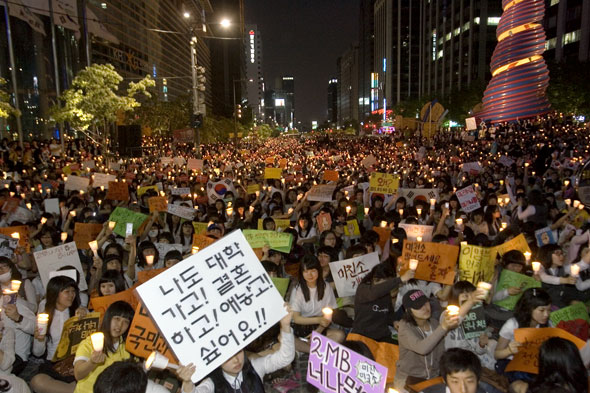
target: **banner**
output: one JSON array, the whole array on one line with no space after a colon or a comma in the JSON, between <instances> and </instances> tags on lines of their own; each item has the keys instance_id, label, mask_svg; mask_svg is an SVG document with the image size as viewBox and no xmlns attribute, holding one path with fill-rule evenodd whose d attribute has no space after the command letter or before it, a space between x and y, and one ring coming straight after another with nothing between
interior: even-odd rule
<instances>
[{"instance_id":1,"label":"banner","mask_svg":"<svg viewBox=\"0 0 590 393\"><path fill-rule=\"evenodd\" d=\"M372 393L384 393L388 369L384 366L373 361L314 331L311 338L306 381L317 388L322 392L327 393L355 392Z\"/></svg>"},{"instance_id":2,"label":"banner","mask_svg":"<svg viewBox=\"0 0 590 393\"><path fill-rule=\"evenodd\" d=\"M53 357L52 361L56 362L75 354L79 344L85 340L86 338L99 329L100 314L96 312L90 312L82 319L76 316L70 318L64 323L59 343Z\"/></svg>"},{"instance_id":3,"label":"banner","mask_svg":"<svg viewBox=\"0 0 590 393\"><path fill-rule=\"evenodd\" d=\"M129 188L127 182L109 182L109 187L106 195L106 199L114 200L119 201L129 201Z\"/></svg>"},{"instance_id":4,"label":"banner","mask_svg":"<svg viewBox=\"0 0 590 393\"><path fill-rule=\"evenodd\" d=\"M136 356L143 358L147 358L153 351L157 351L164 355L174 364L178 364L178 361L174 355L165 339L152 321L146 308L140 302L136 308L135 314L128 331L125 347L127 351Z\"/></svg>"},{"instance_id":5,"label":"banner","mask_svg":"<svg viewBox=\"0 0 590 393\"><path fill-rule=\"evenodd\" d=\"M85 223L76 222L74 230L74 241L78 249L90 249L88 242L95 241L103 228L103 224Z\"/></svg>"},{"instance_id":6,"label":"banner","mask_svg":"<svg viewBox=\"0 0 590 393\"><path fill-rule=\"evenodd\" d=\"M65 183L65 190L68 191L68 190L75 191L87 191L89 183L89 179L85 177L77 176L73 175L69 175L68 177L67 175L67 180Z\"/></svg>"},{"instance_id":7,"label":"banner","mask_svg":"<svg viewBox=\"0 0 590 393\"><path fill-rule=\"evenodd\" d=\"M61 268L68 266L74 267L79 272L80 281L78 285L81 292L82 291L88 289L84 272L82 268L77 248L75 242L68 243L40 251L34 252L34 256L42 283L45 288L47 287L50 272L59 270Z\"/></svg>"},{"instance_id":8,"label":"banner","mask_svg":"<svg viewBox=\"0 0 590 393\"><path fill-rule=\"evenodd\" d=\"M456 195L460 203L462 209L465 213L469 213L480 208L481 206L474 188L472 184L456 192Z\"/></svg>"},{"instance_id":9,"label":"banner","mask_svg":"<svg viewBox=\"0 0 590 393\"><path fill-rule=\"evenodd\" d=\"M193 208L179 205L177 204L171 204L169 203L167 207L167 212L185 219L191 221L194 219L195 210Z\"/></svg>"},{"instance_id":10,"label":"banner","mask_svg":"<svg viewBox=\"0 0 590 393\"><path fill-rule=\"evenodd\" d=\"M133 234L137 235L139 233L139 229L148 218L148 216L141 213L138 213L125 208L120 207L116 207L109 217L109 221L113 221L117 223L113 231L116 234L124 238L126 237L126 223L133 223Z\"/></svg>"},{"instance_id":11,"label":"banner","mask_svg":"<svg viewBox=\"0 0 590 393\"><path fill-rule=\"evenodd\" d=\"M135 290L133 287L124 291L117 293L113 295L103 296L94 297L90 298L90 308L104 316L104 314L109 306L115 302L120 301L125 301L135 309L138 304L138 300L134 294Z\"/></svg>"},{"instance_id":12,"label":"banner","mask_svg":"<svg viewBox=\"0 0 590 393\"><path fill-rule=\"evenodd\" d=\"M265 170L264 175L264 179L281 179L283 169L281 168L270 168L266 167Z\"/></svg>"},{"instance_id":13,"label":"banner","mask_svg":"<svg viewBox=\"0 0 590 393\"><path fill-rule=\"evenodd\" d=\"M251 248L261 248L267 243L271 249L282 252L286 254L290 253L293 239L292 235L288 233L282 233L274 231L258 230L245 230L242 232Z\"/></svg>"},{"instance_id":14,"label":"banner","mask_svg":"<svg viewBox=\"0 0 590 393\"><path fill-rule=\"evenodd\" d=\"M493 279L495 268L495 262L497 253L495 248L480 247L473 245L461 245L459 261L459 280L468 281L475 285L479 282L482 281L490 283Z\"/></svg>"},{"instance_id":15,"label":"banner","mask_svg":"<svg viewBox=\"0 0 590 393\"><path fill-rule=\"evenodd\" d=\"M459 247L440 243L416 242L405 240L403 246L402 257L404 265L400 273L402 276L409 268L409 263L410 259L416 259L419 263L416 271L415 278L423 280L436 282L448 285L452 285L455 279L457 259L459 255Z\"/></svg>"},{"instance_id":16,"label":"banner","mask_svg":"<svg viewBox=\"0 0 590 393\"><path fill-rule=\"evenodd\" d=\"M354 296L361 281L371 270L374 267L380 263L378 253L373 251L372 253L345 260L330 262L329 265L337 291L339 297Z\"/></svg>"},{"instance_id":17,"label":"banner","mask_svg":"<svg viewBox=\"0 0 590 393\"><path fill-rule=\"evenodd\" d=\"M323 185L314 185L310 190L307 197L307 201L331 202L333 199L333 195L336 188L336 184L327 184Z\"/></svg>"},{"instance_id":18,"label":"banner","mask_svg":"<svg viewBox=\"0 0 590 393\"><path fill-rule=\"evenodd\" d=\"M422 237L422 241L426 242L430 242L433 236L434 226L400 223L397 227L402 228L406 231L406 233L408 240L415 241L418 237Z\"/></svg>"},{"instance_id":19,"label":"banner","mask_svg":"<svg viewBox=\"0 0 590 393\"><path fill-rule=\"evenodd\" d=\"M541 288L541 282L531 277L522 274L516 273L506 269L503 269L500 275L496 288L496 293L510 287L521 288L521 293L507 298L501 301L497 301L494 303L506 309L513 310L516 304L526 289L531 288Z\"/></svg>"},{"instance_id":20,"label":"banner","mask_svg":"<svg viewBox=\"0 0 590 393\"><path fill-rule=\"evenodd\" d=\"M484 308L481 304L477 304L465 315L463 319L461 324L465 335L465 339L469 339L478 338L486 331L487 326L486 321L486 317Z\"/></svg>"},{"instance_id":21,"label":"banner","mask_svg":"<svg viewBox=\"0 0 590 393\"><path fill-rule=\"evenodd\" d=\"M108 174L100 173L94 173L93 176L93 182L92 186L95 188L103 187L106 189L110 188L109 187L109 183L111 182L115 182L116 181L116 177L117 176Z\"/></svg>"},{"instance_id":22,"label":"banner","mask_svg":"<svg viewBox=\"0 0 590 393\"><path fill-rule=\"evenodd\" d=\"M286 313L283 305L284 301L250 247L241 231L237 230L227 235L209 247L175 265L159 275L157 280L151 280L136 288L142 302L153 317L155 323L182 364L193 362L200 365L191 380L198 382L280 320Z\"/></svg>"},{"instance_id":23,"label":"banner","mask_svg":"<svg viewBox=\"0 0 590 393\"><path fill-rule=\"evenodd\" d=\"M45 36L46 34L43 21L31 12L31 11L27 6L23 5L21 0L15 0L6 4L8 5L9 15L17 18L27 23L32 29Z\"/></svg>"},{"instance_id":24,"label":"banner","mask_svg":"<svg viewBox=\"0 0 590 393\"><path fill-rule=\"evenodd\" d=\"M369 184L369 192L374 193L388 194L392 195L396 193L399 187L399 177L392 174L373 172L370 177Z\"/></svg>"},{"instance_id":25,"label":"banner","mask_svg":"<svg viewBox=\"0 0 590 393\"><path fill-rule=\"evenodd\" d=\"M550 314L550 319L554 326L556 326L562 321L572 321L578 319L582 319L590 324L590 319L586 305L583 303L576 303L576 304L566 307L560 309L555 311Z\"/></svg>"}]
</instances>

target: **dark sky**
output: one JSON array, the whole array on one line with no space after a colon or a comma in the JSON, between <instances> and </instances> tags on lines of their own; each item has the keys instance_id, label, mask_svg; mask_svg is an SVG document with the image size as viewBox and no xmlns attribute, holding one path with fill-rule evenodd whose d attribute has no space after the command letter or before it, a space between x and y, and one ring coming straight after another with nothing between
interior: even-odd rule
<instances>
[{"instance_id":1,"label":"dark sky","mask_svg":"<svg viewBox=\"0 0 590 393\"><path fill-rule=\"evenodd\" d=\"M285 75L293 75L295 79L295 117L304 124L316 119L320 124L326 119L327 101L327 89L329 78L337 76L336 61L358 36L359 0L244 0L246 24L256 24L262 35L263 53L263 70L267 88L273 88L275 78Z\"/></svg>"}]
</instances>

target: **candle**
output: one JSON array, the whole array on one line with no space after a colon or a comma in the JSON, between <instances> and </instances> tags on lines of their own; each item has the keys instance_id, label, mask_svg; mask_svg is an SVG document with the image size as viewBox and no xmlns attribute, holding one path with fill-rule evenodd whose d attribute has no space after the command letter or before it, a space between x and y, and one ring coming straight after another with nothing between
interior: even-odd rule
<instances>
[{"instance_id":1,"label":"candle","mask_svg":"<svg viewBox=\"0 0 590 393\"><path fill-rule=\"evenodd\" d=\"M331 309L332 308L326 307L322 309L323 317L326 319L331 321L332 319L333 310Z\"/></svg>"},{"instance_id":2,"label":"candle","mask_svg":"<svg viewBox=\"0 0 590 393\"><path fill-rule=\"evenodd\" d=\"M38 315L37 320L37 328L39 336L45 336L47 333L48 322L49 316L48 314L43 313Z\"/></svg>"},{"instance_id":3,"label":"candle","mask_svg":"<svg viewBox=\"0 0 590 393\"><path fill-rule=\"evenodd\" d=\"M32 208L32 204L30 203L26 203L26 206L28 210L31 210Z\"/></svg>"},{"instance_id":4,"label":"candle","mask_svg":"<svg viewBox=\"0 0 590 393\"><path fill-rule=\"evenodd\" d=\"M147 265L150 266L152 266L154 261L154 255L146 255L145 257Z\"/></svg>"},{"instance_id":5,"label":"candle","mask_svg":"<svg viewBox=\"0 0 590 393\"><path fill-rule=\"evenodd\" d=\"M419 262L417 259L410 259L409 264L409 268L414 271L416 270Z\"/></svg>"},{"instance_id":6,"label":"candle","mask_svg":"<svg viewBox=\"0 0 590 393\"><path fill-rule=\"evenodd\" d=\"M114 230L115 226L116 226L116 222L112 221L109 221L108 226L111 231Z\"/></svg>"},{"instance_id":7,"label":"candle","mask_svg":"<svg viewBox=\"0 0 590 393\"><path fill-rule=\"evenodd\" d=\"M468 244L468 242L466 241L462 241L460 242L461 246L467 246Z\"/></svg>"},{"instance_id":8,"label":"candle","mask_svg":"<svg viewBox=\"0 0 590 393\"><path fill-rule=\"evenodd\" d=\"M68 236L67 232L61 232L61 239L62 243L66 243L64 242L66 241Z\"/></svg>"},{"instance_id":9,"label":"candle","mask_svg":"<svg viewBox=\"0 0 590 393\"><path fill-rule=\"evenodd\" d=\"M249 212L252 213L253 213L255 209L254 206L250 206L249 208Z\"/></svg>"},{"instance_id":10,"label":"candle","mask_svg":"<svg viewBox=\"0 0 590 393\"><path fill-rule=\"evenodd\" d=\"M573 277L577 277L579 274L580 269L579 265L571 265L570 268L571 276Z\"/></svg>"},{"instance_id":11,"label":"candle","mask_svg":"<svg viewBox=\"0 0 590 393\"><path fill-rule=\"evenodd\" d=\"M570 182L569 180L564 180L564 186L567 187L569 187L567 186L571 183Z\"/></svg>"},{"instance_id":12,"label":"candle","mask_svg":"<svg viewBox=\"0 0 590 393\"><path fill-rule=\"evenodd\" d=\"M233 214L233 207L228 207L226 210L226 212L228 216L232 216Z\"/></svg>"},{"instance_id":13,"label":"candle","mask_svg":"<svg viewBox=\"0 0 590 393\"><path fill-rule=\"evenodd\" d=\"M199 247L195 246L193 246L191 252L191 254L195 255L193 254L195 254L199 251Z\"/></svg>"},{"instance_id":14,"label":"candle","mask_svg":"<svg viewBox=\"0 0 590 393\"><path fill-rule=\"evenodd\" d=\"M454 305L451 305L447 306L447 312L449 316L457 316L459 313L459 307Z\"/></svg>"},{"instance_id":15,"label":"candle","mask_svg":"<svg viewBox=\"0 0 590 393\"><path fill-rule=\"evenodd\" d=\"M4 302L8 304L16 304L17 292L12 290L13 289L4 289L2 292L4 296L8 298L8 302L5 298Z\"/></svg>"},{"instance_id":16,"label":"candle","mask_svg":"<svg viewBox=\"0 0 590 393\"><path fill-rule=\"evenodd\" d=\"M434 207L436 203L436 199L432 198L431 197L430 202L431 207Z\"/></svg>"},{"instance_id":17,"label":"candle","mask_svg":"<svg viewBox=\"0 0 590 393\"><path fill-rule=\"evenodd\" d=\"M421 242L422 240L422 236L417 236L416 239L416 241Z\"/></svg>"},{"instance_id":18,"label":"candle","mask_svg":"<svg viewBox=\"0 0 590 393\"><path fill-rule=\"evenodd\" d=\"M541 265L541 264L542 263L534 261L536 262L532 262L532 267L534 272L539 272Z\"/></svg>"},{"instance_id":19,"label":"candle","mask_svg":"<svg viewBox=\"0 0 590 393\"><path fill-rule=\"evenodd\" d=\"M502 222L501 225L501 230L503 230L507 228L507 224L506 222Z\"/></svg>"},{"instance_id":20,"label":"candle","mask_svg":"<svg viewBox=\"0 0 590 393\"><path fill-rule=\"evenodd\" d=\"M492 288L492 285L489 283L481 281L477 284L477 288L485 292L486 297L487 295Z\"/></svg>"},{"instance_id":21,"label":"candle","mask_svg":"<svg viewBox=\"0 0 590 393\"><path fill-rule=\"evenodd\" d=\"M74 211L70 211L69 214L73 217L77 216L76 215L76 212Z\"/></svg>"},{"instance_id":22,"label":"candle","mask_svg":"<svg viewBox=\"0 0 590 393\"><path fill-rule=\"evenodd\" d=\"M88 243L91 250L92 250L95 257L98 257L98 252L97 254L98 248L98 243L95 239L94 241L91 241Z\"/></svg>"},{"instance_id":23,"label":"candle","mask_svg":"<svg viewBox=\"0 0 590 393\"><path fill-rule=\"evenodd\" d=\"M41 220L40 221L43 226L47 221L47 218L45 217L41 217Z\"/></svg>"},{"instance_id":24,"label":"candle","mask_svg":"<svg viewBox=\"0 0 590 393\"><path fill-rule=\"evenodd\" d=\"M530 260L532 255L531 252L527 251L526 252L525 250L524 255L527 263L527 265Z\"/></svg>"},{"instance_id":25,"label":"candle","mask_svg":"<svg viewBox=\"0 0 590 393\"><path fill-rule=\"evenodd\" d=\"M578 208L579 204L580 206L580 201L578 200L574 200L573 202L573 206L574 208Z\"/></svg>"},{"instance_id":26,"label":"candle","mask_svg":"<svg viewBox=\"0 0 590 393\"><path fill-rule=\"evenodd\" d=\"M346 206L345 210L346 210L347 215L350 214L351 208L351 206Z\"/></svg>"},{"instance_id":27,"label":"candle","mask_svg":"<svg viewBox=\"0 0 590 393\"><path fill-rule=\"evenodd\" d=\"M421 216L422 212L422 209L421 208L417 208L416 210L418 215Z\"/></svg>"},{"instance_id":28,"label":"candle","mask_svg":"<svg viewBox=\"0 0 590 393\"><path fill-rule=\"evenodd\" d=\"M462 226L463 222L462 218L458 218L454 221L456 221L457 226L460 226L458 227Z\"/></svg>"},{"instance_id":29,"label":"candle","mask_svg":"<svg viewBox=\"0 0 590 393\"><path fill-rule=\"evenodd\" d=\"M11 290L15 292L18 292L20 288L21 284L21 281L17 280L11 280Z\"/></svg>"},{"instance_id":30,"label":"candle","mask_svg":"<svg viewBox=\"0 0 590 393\"><path fill-rule=\"evenodd\" d=\"M100 352L103 350L104 342L104 334L101 332L96 332L91 335L91 339L93 350L96 352Z\"/></svg>"},{"instance_id":31,"label":"candle","mask_svg":"<svg viewBox=\"0 0 590 393\"><path fill-rule=\"evenodd\" d=\"M571 204L571 199L567 198L569 199L566 199L564 200L565 204L569 207Z\"/></svg>"},{"instance_id":32,"label":"candle","mask_svg":"<svg viewBox=\"0 0 590 393\"><path fill-rule=\"evenodd\" d=\"M391 388L389 388L388 391L388 393L399 393L399 391L395 389Z\"/></svg>"},{"instance_id":33,"label":"candle","mask_svg":"<svg viewBox=\"0 0 590 393\"><path fill-rule=\"evenodd\" d=\"M366 207L364 209L364 214L367 215L368 215L369 211L369 209L370 208Z\"/></svg>"},{"instance_id":34,"label":"candle","mask_svg":"<svg viewBox=\"0 0 590 393\"><path fill-rule=\"evenodd\" d=\"M581 202L578 206L579 211L580 210L583 210L585 208L584 204L581 204Z\"/></svg>"},{"instance_id":35,"label":"candle","mask_svg":"<svg viewBox=\"0 0 590 393\"><path fill-rule=\"evenodd\" d=\"M384 228L387 226L387 221L381 221L380 224L381 227Z\"/></svg>"},{"instance_id":36,"label":"candle","mask_svg":"<svg viewBox=\"0 0 590 393\"><path fill-rule=\"evenodd\" d=\"M20 233L16 232L15 232L11 234L11 237L15 239L20 239Z\"/></svg>"},{"instance_id":37,"label":"candle","mask_svg":"<svg viewBox=\"0 0 590 393\"><path fill-rule=\"evenodd\" d=\"M510 202L510 198L506 197L504 200L505 205L508 205Z\"/></svg>"}]
</instances>

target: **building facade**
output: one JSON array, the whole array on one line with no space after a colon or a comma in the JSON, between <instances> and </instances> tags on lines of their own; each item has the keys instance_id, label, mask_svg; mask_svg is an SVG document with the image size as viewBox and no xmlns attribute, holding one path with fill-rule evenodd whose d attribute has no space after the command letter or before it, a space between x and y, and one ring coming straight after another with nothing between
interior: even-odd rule
<instances>
[{"instance_id":1,"label":"building facade","mask_svg":"<svg viewBox=\"0 0 590 393\"><path fill-rule=\"evenodd\" d=\"M560 62L564 61L587 62L590 60L590 0L546 0L546 9L544 26L547 37L544 56L546 60Z\"/></svg>"},{"instance_id":2,"label":"building facade","mask_svg":"<svg viewBox=\"0 0 590 393\"><path fill-rule=\"evenodd\" d=\"M358 38L359 46L359 75L358 77L359 95L358 99L359 103L359 114L358 119L362 120L371 114L373 109L371 108L372 76L375 70L374 65L374 10L375 0L361 0L359 12L359 34Z\"/></svg>"},{"instance_id":3,"label":"building facade","mask_svg":"<svg viewBox=\"0 0 590 393\"><path fill-rule=\"evenodd\" d=\"M342 126L346 123L351 121L358 120L359 110L359 80L358 76L359 72L359 56L358 43L353 43L347 51L339 58L337 63L338 69L338 85L339 89L338 108L338 125Z\"/></svg>"},{"instance_id":4,"label":"building facade","mask_svg":"<svg viewBox=\"0 0 590 393\"><path fill-rule=\"evenodd\" d=\"M337 78L331 78L328 83L327 104L327 117L326 122L331 126L337 124L338 120L338 94L339 90L338 86L339 84Z\"/></svg>"},{"instance_id":5,"label":"building facade","mask_svg":"<svg viewBox=\"0 0 590 393\"><path fill-rule=\"evenodd\" d=\"M246 25L246 41L245 45L246 51L246 61L247 65L246 69L247 89L247 104L252 112L253 121L256 123L264 123L264 92L265 88L262 65L262 40L260 32L255 25Z\"/></svg>"}]
</instances>

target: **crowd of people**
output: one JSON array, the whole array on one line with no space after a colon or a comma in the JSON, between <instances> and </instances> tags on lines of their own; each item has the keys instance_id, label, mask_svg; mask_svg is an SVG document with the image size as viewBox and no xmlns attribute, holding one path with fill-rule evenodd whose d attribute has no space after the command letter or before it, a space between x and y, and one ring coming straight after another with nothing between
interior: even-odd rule
<instances>
[{"instance_id":1,"label":"crowd of people","mask_svg":"<svg viewBox=\"0 0 590 393\"><path fill-rule=\"evenodd\" d=\"M550 312L590 300L590 208L581 203L575 186L577 172L588 158L588 130L556 115L478 129L475 134L439 133L431 140L397 134L381 137L335 137L328 135L243 140L237 145L222 143L202 146L199 152L191 145L175 144L172 140L145 138L143 157L124 158L108 154L86 139L68 139L64 152L57 141L10 142L4 139L0 145L2 177L0 188L0 228L27 226L15 249L0 258L0 285L11 290L14 279L21 282L16 299L4 295L1 315L0 390L5 379L15 392L58 393L167 391L164 387L149 381L125 346L125 338L136 310L123 300L111 304L102 317L98 330L104 334L104 349L95 352L89 336L81 342L67 364L53 361L65 322L73 316L84 317L91 310L90 299L119 293L136 285L139 272L170 267L195 254L194 235L199 234L215 240L236 229L261 229L291 234L293 241L288 253L264 246L257 255L270 276L290 279L287 316L254 343L233 356L201 382L193 384L191 377L200 363L181 365L176 371L182 392L264 392L266 380L274 378L310 351L310 334L315 331L372 358L371 351L364 343L346 338L351 332L381 344L399 346L399 358L386 366L396 371L390 386L402 392L419 383L442 376L442 383L426 388L424 392L494 392L509 389L516 392L588 392L589 345L580 349L564 338L550 338L541 345L537 374L505 370L522 345L515 337L515 329L551 327ZM462 280L458 260L452 285L417 279L401 254L410 238L403 224L432 227L432 243L491 248L523 235L531 253L516 248L497 254L490 289L474 280ZM39 275L34 254L73 240L76 222L104 225L95 240L97 252L84 248L78 250L83 270L74 278L55 272L45 286ZM375 252L381 262L363 277L353 297L339 296L329 264ZM109 219L116 207L143 213L148 217L138 231L124 236L115 233ZM108 200L108 189L93 186L93 175L107 172L128 185L128 200ZM399 178L399 187L392 195L369 191L372 172L394 174ZM194 209L193 221L165 211L149 211L149 198L165 196L168 203ZM482 307L488 328L478 336L466 335L464 319L472 310ZM503 270L527 276L540 283L532 288L497 287ZM588 311L584 307L586 319L558 325L585 342L589 337ZM481 207L465 213L456 191L472 185ZM310 189L323 183L336 185L330 202L310 200ZM91 179L87 189L73 190L66 187L68 175ZM223 197L212 197L210 184L226 180ZM295 387L287 377L276 382L276 389L285 392ZM264 179L266 167L282 168L280 178ZM407 190L436 190L432 198L408 195ZM48 212L45 199L59 199L59 212ZM199 153L203 155L197 169L187 169L188 161ZM38 314L48 314L47 330L39 329ZM319 214L329 214L331 224L327 228L316 220ZM549 227L552 235L537 239L536 232ZM159 244L178 245L161 256ZM513 310L496 303L515 298ZM387 228L387 240L384 244L376 228ZM326 171L337 171L337 178L324 179ZM360 233L349 230L350 221L356 221ZM189 193L175 194L176 188L189 188ZM334 310L330 318L322 311L326 307ZM121 383L121 375L129 375L129 384ZM446 308L457 305L458 314Z\"/></svg>"}]
</instances>

